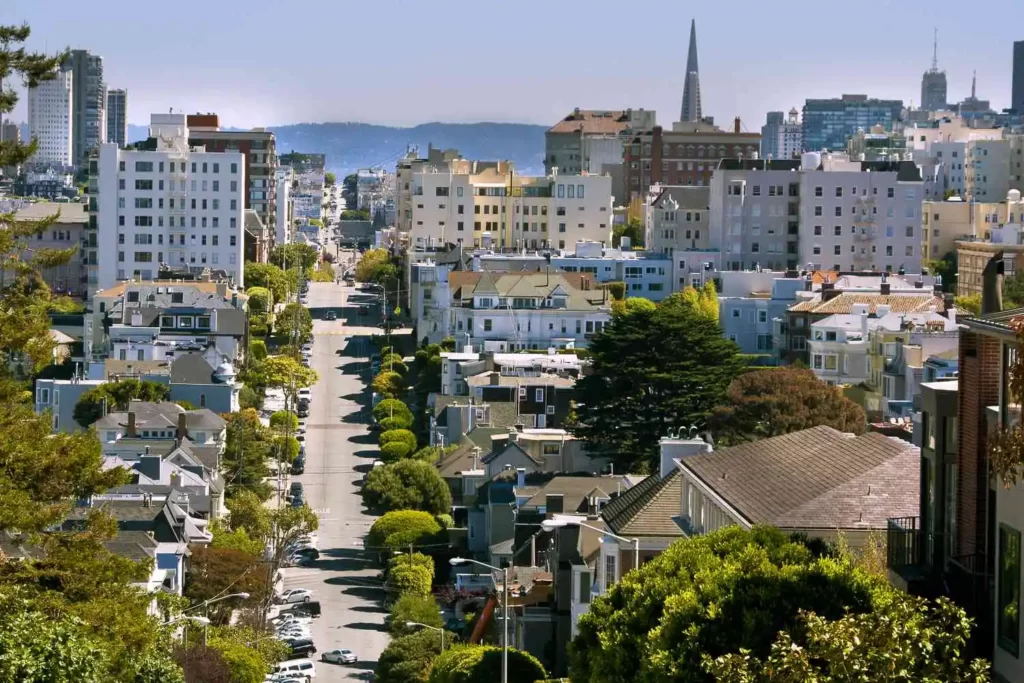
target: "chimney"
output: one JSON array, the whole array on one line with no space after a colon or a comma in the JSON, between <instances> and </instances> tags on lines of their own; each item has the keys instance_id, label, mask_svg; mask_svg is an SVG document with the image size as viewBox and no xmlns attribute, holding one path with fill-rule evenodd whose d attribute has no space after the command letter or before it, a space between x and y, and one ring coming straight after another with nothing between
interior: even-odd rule
<instances>
[{"instance_id":1,"label":"chimney","mask_svg":"<svg viewBox=\"0 0 1024 683\"><path fill-rule=\"evenodd\" d=\"M218 331L218 312L216 308L212 308L210 312L210 331L214 332Z\"/></svg>"},{"instance_id":2,"label":"chimney","mask_svg":"<svg viewBox=\"0 0 1024 683\"><path fill-rule=\"evenodd\" d=\"M1004 253L1000 251L991 257L983 269L982 278L982 293L981 316L1002 311L1002 285L1004 270Z\"/></svg>"},{"instance_id":3,"label":"chimney","mask_svg":"<svg viewBox=\"0 0 1024 683\"><path fill-rule=\"evenodd\" d=\"M131 317L131 327L142 327L142 318L141 311L137 310L133 310Z\"/></svg>"},{"instance_id":4,"label":"chimney","mask_svg":"<svg viewBox=\"0 0 1024 683\"><path fill-rule=\"evenodd\" d=\"M660 440L660 466L659 475L662 479L675 469L675 460L680 460L690 456L711 452L713 448L709 443L697 436L691 437L681 430L679 436L675 437L671 435ZM696 429L691 429L691 434L695 433Z\"/></svg>"},{"instance_id":5,"label":"chimney","mask_svg":"<svg viewBox=\"0 0 1024 683\"><path fill-rule=\"evenodd\" d=\"M187 436L187 413L183 412L178 415L178 421L176 435L176 439L181 440Z\"/></svg>"},{"instance_id":6,"label":"chimney","mask_svg":"<svg viewBox=\"0 0 1024 683\"><path fill-rule=\"evenodd\" d=\"M152 493L144 493L142 502L143 506L147 508L152 507Z\"/></svg>"},{"instance_id":7,"label":"chimney","mask_svg":"<svg viewBox=\"0 0 1024 683\"><path fill-rule=\"evenodd\" d=\"M545 497L546 518L550 519L555 514L559 514L564 512L564 494L547 493Z\"/></svg>"},{"instance_id":8,"label":"chimney","mask_svg":"<svg viewBox=\"0 0 1024 683\"><path fill-rule=\"evenodd\" d=\"M739 116L737 116L734 120L734 133L738 134L739 133L741 132L741 120Z\"/></svg>"},{"instance_id":9,"label":"chimney","mask_svg":"<svg viewBox=\"0 0 1024 683\"><path fill-rule=\"evenodd\" d=\"M218 282L216 285L216 292L219 297L226 300L228 291L227 287L227 283L223 282Z\"/></svg>"},{"instance_id":10,"label":"chimney","mask_svg":"<svg viewBox=\"0 0 1024 683\"><path fill-rule=\"evenodd\" d=\"M126 438L132 438L136 437L136 414L132 411L128 411L128 420L126 430Z\"/></svg>"},{"instance_id":11,"label":"chimney","mask_svg":"<svg viewBox=\"0 0 1024 683\"><path fill-rule=\"evenodd\" d=\"M866 343L868 340L868 322L869 314L866 306L864 310L860 313L860 325L861 329L862 341Z\"/></svg>"},{"instance_id":12,"label":"chimney","mask_svg":"<svg viewBox=\"0 0 1024 683\"><path fill-rule=\"evenodd\" d=\"M891 292L891 286L889 282L882 282L880 286L880 291L881 295L888 296Z\"/></svg>"},{"instance_id":13,"label":"chimney","mask_svg":"<svg viewBox=\"0 0 1024 683\"><path fill-rule=\"evenodd\" d=\"M946 317L952 320L955 320L955 295L951 293L944 293L942 296L943 300L944 310Z\"/></svg>"},{"instance_id":14,"label":"chimney","mask_svg":"<svg viewBox=\"0 0 1024 683\"><path fill-rule=\"evenodd\" d=\"M517 478L517 488L523 488L525 485L525 480L526 472L525 468L516 468Z\"/></svg>"}]
</instances>

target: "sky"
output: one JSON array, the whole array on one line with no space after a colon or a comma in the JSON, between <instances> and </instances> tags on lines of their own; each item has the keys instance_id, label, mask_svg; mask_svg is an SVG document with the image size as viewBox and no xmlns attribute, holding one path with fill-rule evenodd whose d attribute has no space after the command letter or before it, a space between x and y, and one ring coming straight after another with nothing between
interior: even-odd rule
<instances>
[{"instance_id":1,"label":"sky","mask_svg":"<svg viewBox=\"0 0 1024 683\"><path fill-rule=\"evenodd\" d=\"M673 0L576 0L370 0L179 0L175 3L117 0L0 0L0 24L27 23L33 28L28 48L53 52L69 46L103 55L107 87L129 89L129 122L147 125L151 112L218 112L223 126L252 127L305 122L350 121L405 126L428 122L518 122L551 125L576 107L587 109L653 108L664 126L678 119L691 18L696 19L703 111L725 127L740 115L745 130L759 131L767 111L799 108L805 99L853 93L918 102L921 75L931 64L933 29L939 31L939 66L947 72L951 102L969 96L972 70L978 72L978 96L999 109L1009 106L1013 40L1024 40L1024 22L998 19L1021 15L1020 0L990 0L982 16L969 17L961 1L941 0L919 3L883 1L790 0L696 3ZM11 118L25 120L24 97Z\"/></svg>"}]
</instances>

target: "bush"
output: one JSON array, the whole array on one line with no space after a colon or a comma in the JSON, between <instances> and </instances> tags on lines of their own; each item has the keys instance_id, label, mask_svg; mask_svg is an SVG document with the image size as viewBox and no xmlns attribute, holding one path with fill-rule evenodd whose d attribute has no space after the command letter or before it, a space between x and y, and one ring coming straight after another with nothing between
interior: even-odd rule
<instances>
[{"instance_id":1,"label":"bush","mask_svg":"<svg viewBox=\"0 0 1024 683\"><path fill-rule=\"evenodd\" d=\"M393 398L405 389L405 379L397 372L382 370L372 381L373 390L379 394Z\"/></svg>"},{"instance_id":2,"label":"bush","mask_svg":"<svg viewBox=\"0 0 1024 683\"><path fill-rule=\"evenodd\" d=\"M433 576L431 571L420 565L406 563L397 566L389 572L386 586L389 592L400 596L411 595L422 597L427 597L431 595Z\"/></svg>"},{"instance_id":3,"label":"bush","mask_svg":"<svg viewBox=\"0 0 1024 683\"><path fill-rule=\"evenodd\" d=\"M407 417L411 423L414 419L411 411L405 403L400 400L393 398L385 398L373 408L373 415L376 420L381 421L386 418L393 417Z\"/></svg>"},{"instance_id":4,"label":"bush","mask_svg":"<svg viewBox=\"0 0 1024 683\"><path fill-rule=\"evenodd\" d=\"M385 466L372 469L367 476L366 482L361 491L365 503L371 509L377 511L402 510L421 510L437 514L449 512L452 502L450 489L435 467L428 462L406 458Z\"/></svg>"},{"instance_id":5,"label":"bush","mask_svg":"<svg viewBox=\"0 0 1024 683\"><path fill-rule=\"evenodd\" d=\"M396 442L406 443L409 448L409 452L414 452L417 447L417 441L415 435L407 429L395 429L393 430L385 431L380 434L379 443L382 446L389 443Z\"/></svg>"},{"instance_id":6,"label":"bush","mask_svg":"<svg viewBox=\"0 0 1024 683\"><path fill-rule=\"evenodd\" d=\"M264 398L249 386L243 386L239 393L239 406L240 410L245 410L250 409L261 410Z\"/></svg>"},{"instance_id":7,"label":"bush","mask_svg":"<svg viewBox=\"0 0 1024 683\"><path fill-rule=\"evenodd\" d=\"M436 518L439 524L445 529L450 529L454 527L455 523L453 518L450 514L446 513L436 515Z\"/></svg>"},{"instance_id":8,"label":"bush","mask_svg":"<svg viewBox=\"0 0 1024 683\"><path fill-rule=\"evenodd\" d=\"M265 287L254 286L248 289L247 294L249 298L248 303L248 309L251 314L265 314L270 313L273 309L273 296L270 290Z\"/></svg>"},{"instance_id":9,"label":"bush","mask_svg":"<svg viewBox=\"0 0 1024 683\"><path fill-rule=\"evenodd\" d=\"M376 683L426 683L432 663L441 651L440 633L426 629L420 629L419 631L392 639L380 656L374 679Z\"/></svg>"},{"instance_id":10,"label":"bush","mask_svg":"<svg viewBox=\"0 0 1024 683\"><path fill-rule=\"evenodd\" d=\"M282 432L290 432L294 433L298 427L298 419L295 413L288 411L277 411L270 416L269 422L271 428Z\"/></svg>"},{"instance_id":11,"label":"bush","mask_svg":"<svg viewBox=\"0 0 1024 683\"><path fill-rule=\"evenodd\" d=\"M434 543L438 534L442 533L442 528L431 514L420 511L403 510L389 512L378 518L371 527L366 539L366 544L373 548L379 548L408 549L409 544L415 546Z\"/></svg>"},{"instance_id":12,"label":"bush","mask_svg":"<svg viewBox=\"0 0 1024 683\"><path fill-rule=\"evenodd\" d=\"M434 659L428 679L429 683L490 683L501 679L503 652L501 647L476 645L454 645ZM547 674L540 662L534 657L526 652L510 648L508 652L508 683L535 683L546 678Z\"/></svg>"},{"instance_id":13,"label":"bush","mask_svg":"<svg viewBox=\"0 0 1024 683\"><path fill-rule=\"evenodd\" d=\"M391 609L391 620L388 626L389 631L393 637L405 635L418 631L420 627L407 627L407 622L415 622L438 628L442 628L444 624L437 603L433 597L406 594L397 599ZM435 637L440 637L435 633Z\"/></svg>"},{"instance_id":14,"label":"bush","mask_svg":"<svg viewBox=\"0 0 1024 683\"><path fill-rule=\"evenodd\" d=\"M282 453L282 459L289 464L293 462L297 458L300 451L300 443L294 436L279 436L275 444L275 448L279 450L275 451L275 456L278 452Z\"/></svg>"},{"instance_id":15,"label":"bush","mask_svg":"<svg viewBox=\"0 0 1024 683\"><path fill-rule=\"evenodd\" d=\"M381 428L385 431L402 430L408 430L412 425L412 418L404 415L400 416L392 417L387 417L380 421Z\"/></svg>"},{"instance_id":16,"label":"bush","mask_svg":"<svg viewBox=\"0 0 1024 683\"><path fill-rule=\"evenodd\" d=\"M250 341L249 350L250 359L256 361L261 361L266 359L268 355L267 347L265 341L260 339Z\"/></svg>"},{"instance_id":17,"label":"bush","mask_svg":"<svg viewBox=\"0 0 1024 683\"><path fill-rule=\"evenodd\" d=\"M411 451L407 443L399 441L384 444L380 449L381 459L386 463L395 463L400 461L410 455Z\"/></svg>"}]
</instances>

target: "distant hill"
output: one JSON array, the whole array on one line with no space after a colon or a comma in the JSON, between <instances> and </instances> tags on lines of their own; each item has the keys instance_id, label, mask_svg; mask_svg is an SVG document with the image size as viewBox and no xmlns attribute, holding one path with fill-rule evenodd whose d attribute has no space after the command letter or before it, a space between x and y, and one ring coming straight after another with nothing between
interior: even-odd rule
<instances>
[{"instance_id":1,"label":"distant hill","mask_svg":"<svg viewBox=\"0 0 1024 683\"><path fill-rule=\"evenodd\" d=\"M293 151L326 153L328 168L341 176L363 167L380 166L392 169L397 159L404 155L408 146L418 146L421 156L426 156L428 143L440 148L456 148L465 158L477 160L509 159L514 162L518 171L527 174L543 173L545 126L522 124L488 123L457 124L443 123L428 123L409 128L392 127L361 123L305 123L271 127L277 137L278 153ZM129 141L144 140L148 132L147 126L129 125Z\"/></svg>"}]
</instances>

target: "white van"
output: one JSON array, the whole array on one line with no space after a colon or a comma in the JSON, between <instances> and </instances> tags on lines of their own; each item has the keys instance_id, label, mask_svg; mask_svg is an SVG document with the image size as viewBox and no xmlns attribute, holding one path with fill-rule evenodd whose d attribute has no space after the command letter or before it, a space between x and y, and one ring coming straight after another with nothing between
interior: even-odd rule
<instances>
[{"instance_id":1,"label":"white van","mask_svg":"<svg viewBox=\"0 0 1024 683\"><path fill-rule=\"evenodd\" d=\"M312 678L316 678L315 664L313 660L306 658L283 661L277 664L274 669L275 673L289 673L296 672Z\"/></svg>"}]
</instances>

